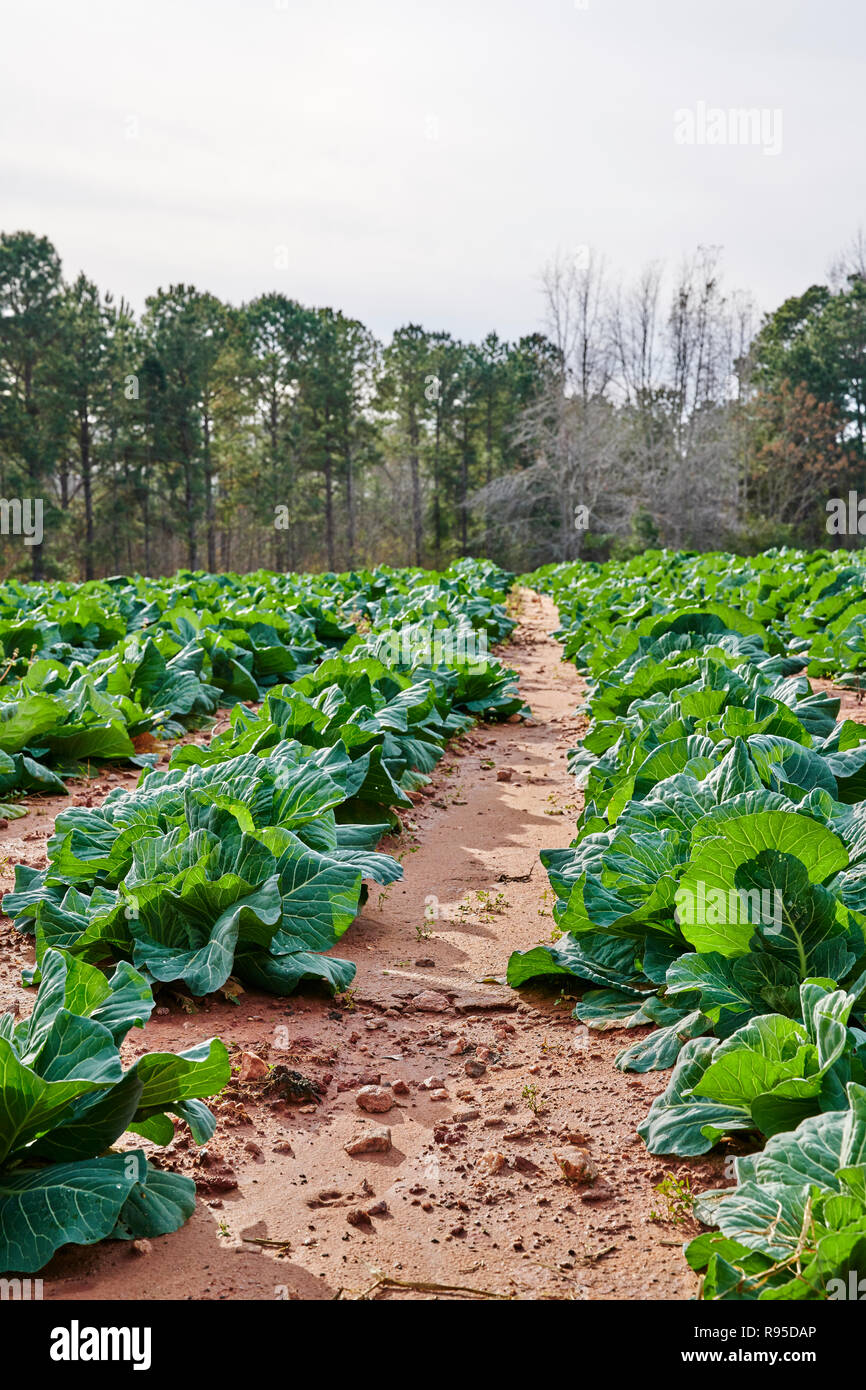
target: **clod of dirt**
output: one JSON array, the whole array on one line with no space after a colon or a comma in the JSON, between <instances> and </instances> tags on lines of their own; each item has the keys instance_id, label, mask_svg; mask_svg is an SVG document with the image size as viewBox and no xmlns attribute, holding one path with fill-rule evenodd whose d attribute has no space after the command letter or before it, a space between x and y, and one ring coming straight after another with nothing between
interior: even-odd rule
<instances>
[{"instance_id":1,"label":"clod of dirt","mask_svg":"<svg viewBox=\"0 0 866 1390\"><path fill-rule=\"evenodd\" d=\"M508 783L512 781L512 772L510 768L498 768L496 775L497 782Z\"/></svg>"},{"instance_id":2,"label":"clod of dirt","mask_svg":"<svg viewBox=\"0 0 866 1390\"><path fill-rule=\"evenodd\" d=\"M290 1069L281 1063L272 1069L266 1085L262 1089L263 1096L274 1095L290 1103L300 1103L305 1102L318 1103L321 1098L322 1089L318 1083L295 1070Z\"/></svg>"},{"instance_id":3,"label":"clod of dirt","mask_svg":"<svg viewBox=\"0 0 866 1390\"><path fill-rule=\"evenodd\" d=\"M424 1012L447 1012L450 1008L450 1002L446 996L434 991L424 991L414 997L413 1002L415 1009Z\"/></svg>"},{"instance_id":4,"label":"clod of dirt","mask_svg":"<svg viewBox=\"0 0 866 1390\"><path fill-rule=\"evenodd\" d=\"M246 1106L239 1101L227 1097L225 1093L212 1104L211 1108L218 1117L221 1123L231 1127L253 1124L252 1118Z\"/></svg>"},{"instance_id":5,"label":"clod of dirt","mask_svg":"<svg viewBox=\"0 0 866 1390\"><path fill-rule=\"evenodd\" d=\"M393 1095L387 1088L377 1085L369 1085L361 1088L357 1093L356 1101L360 1109L373 1113L384 1113L391 1109L394 1103Z\"/></svg>"},{"instance_id":6,"label":"clod of dirt","mask_svg":"<svg viewBox=\"0 0 866 1390\"><path fill-rule=\"evenodd\" d=\"M347 1212L346 1221L354 1227L372 1227L372 1220L369 1214L358 1207Z\"/></svg>"},{"instance_id":7,"label":"clod of dirt","mask_svg":"<svg viewBox=\"0 0 866 1390\"><path fill-rule=\"evenodd\" d=\"M386 1152L390 1150L392 1145L390 1128L384 1126L364 1130L355 1136L344 1146L347 1153L352 1156L368 1153Z\"/></svg>"},{"instance_id":8,"label":"clod of dirt","mask_svg":"<svg viewBox=\"0 0 866 1390\"><path fill-rule=\"evenodd\" d=\"M238 1077L239 1081L246 1083L255 1080L260 1080L269 1074L268 1064L257 1054L249 1052L242 1052Z\"/></svg>"},{"instance_id":9,"label":"clod of dirt","mask_svg":"<svg viewBox=\"0 0 866 1390\"><path fill-rule=\"evenodd\" d=\"M497 1151L490 1150L483 1152L478 1161L477 1166L482 1172L492 1175L502 1172L507 1166L507 1161L504 1155Z\"/></svg>"},{"instance_id":10,"label":"clod of dirt","mask_svg":"<svg viewBox=\"0 0 866 1390\"><path fill-rule=\"evenodd\" d=\"M581 1153L575 1158L563 1157L553 1154L565 1179L569 1182L580 1184L586 1184L593 1183L598 1176L598 1169L588 1154Z\"/></svg>"},{"instance_id":11,"label":"clod of dirt","mask_svg":"<svg viewBox=\"0 0 866 1390\"><path fill-rule=\"evenodd\" d=\"M227 1166L215 1172L197 1173L195 1177L196 1188L200 1193L209 1194L214 1194L236 1190L239 1185L234 1170Z\"/></svg>"}]
</instances>

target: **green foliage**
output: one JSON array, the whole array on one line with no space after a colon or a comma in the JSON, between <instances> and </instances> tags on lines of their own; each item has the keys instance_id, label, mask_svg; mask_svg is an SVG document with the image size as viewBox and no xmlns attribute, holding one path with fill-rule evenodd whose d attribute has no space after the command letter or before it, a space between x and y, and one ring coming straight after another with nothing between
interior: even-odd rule
<instances>
[{"instance_id":1,"label":"green foliage","mask_svg":"<svg viewBox=\"0 0 866 1390\"><path fill-rule=\"evenodd\" d=\"M182 574L174 582L124 580L57 587L10 584L0 592L0 638L9 659L0 712L0 788L63 790L58 774L74 759L133 758L135 734L152 729L170 736L228 704L232 715L207 746L176 746L167 767L148 766L134 790L114 789L99 807L77 806L57 815L45 871L17 865L14 891L3 900L18 929L35 934L36 964L26 978L40 987L29 1021L0 1018L0 1269L40 1269L62 1244L161 1234L178 1228L194 1208L194 1183L148 1164L142 1151L110 1152L127 1129L154 1144L170 1143L179 1118L201 1144L214 1132L213 1117L201 1101L229 1080L227 1049L216 1039L181 1054L147 1054L124 1072L117 1049L131 1026L144 1024L153 1007L152 988L168 981L203 996L235 979L284 996L308 980L323 985L350 1006L354 964L326 954L353 923L371 882L387 886L402 875L399 863L375 848L435 766L450 738L481 718L504 718L522 708L513 673L467 641L499 642L514 628L504 608L511 577L488 563L463 561L444 575L381 570L337 576ZM100 968L106 961L120 961L109 980Z\"/></svg>"},{"instance_id":2,"label":"green foliage","mask_svg":"<svg viewBox=\"0 0 866 1390\"><path fill-rule=\"evenodd\" d=\"M505 716L520 708L511 676L498 662L463 659L459 653L483 633L492 646L514 627L503 609L508 576L490 566L469 563L440 577L426 572L377 570L338 576L284 576L261 571L248 577L184 572L173 580L120 579L80 585L24 585L12 582L0 588L0 646L6 658L0 682L0 789L7 792L41 783L60 791L53 771L103 759L138 760L132 740L143 732L169 738L199 725L218 708L259 701L284 681L296 684L348 643L353 661L398 647L396 671L416 670L434 683L443 718L451 704L473 717L488 711ZM442 633L456 656L422 671L424 651Z\"/></svg>"},{"instance_id":3,"label":"green foliage","mask_svg":"<svg viewBox=\"0 0 866 1390\"><path fill-rule=\"evenodd\" d=\"M128 1130L161 1145L170 1142L175 1132L170 1114L186 1122L198 1143L213 1134L215 1120L201 1098L216 1094L231 1075L227 1049L215 1038L179 1054L147 1053L124 1071L119 1049L131 1026L144 1026L154 1002L147 980L127 964L120 964L109 980L95 967L53 948L42 955L42 979L32 1014L18 1023L12 1014L0 1015L0 1109L5 1117L0 1143L0 1269L29 1273L41 1268L59 1247L71 1241L87 1244L108 1237L123 1239L160 1235L175 1229L189 1217L196 1201L193 1180L156 1169L140 1149L106 1152Z\"/></svg>"},{"instance_id":4,"label":"green foliage","mask_svg":"<svg viewBox=\"0 0 866 1390\"><path fill-rule=\"evenodd\" d=\"M806 1118L794 1130L778 1133L758 1154L735 1159L737 1187L700 1194L695 1203L695 1215L708 1226L719 1226L719 1232L702 1234L688 1244L685 1255L694 1269L704 1271L702 1296L706 1299L789 1300L843 1299L860 1296L860 1281L866 1269L866 1089L852 1081L847 1088L847 1107Z\"/></svg>"},{"instance_id":5,"label":"green foliage","mask_svg":"<svg viewBox=\"0 0 866 1390\"><path fill-rule=\"evenodd\" d=\"M38 965L54 947L92 963L125 958L154 982L183 982L196 997L218 990L231 976L283 995L312 980L344 992L355 974L351 963L326 955L354 920L366 896L365 881L387 885L401 876L400 864L374 847L439 761L448 739L480 717L505 718L523 707L511 673L490 656L473 654L466 638L500 641L514 626L503 605L510 576L478 562L463 562L445 575L384 571L340 577L184 576L175 584L141 581L85 586L49 603L38 590L24 630L38 635L34 657L17 684L34 692L0 710L0 751L10 749L0 773L37 785L52 776L45 764L58 749L63 759L133 756L130 734L156 725L155 705L165 733L198 719L219 702L234 702L230 721L207 747L177 747L167 769L148 769L133 791L114 790L100 808L77 807L59 814L43 872L17 865L15 889L3 899L19 930L35 933ZM57 657L70 655L68 638L92 644L93 654L74 684L77 720L57 724ZM21 649L21 625L10 621L1 637ZM113 602L99 611L93 591L107 591ZM99 641L115 643L110 655L99 657ZM241 696L262 704L256 712L241 703ZM292 685L277 683L291 671Z\"/></svg>"},{"instance_id":6,"label":"green foliage","mask_svg":"<svg viewBox=\"0 0 866 1390\"><path fill-rule=\"evenodd\" d=\"M453 557L491 548L491 515L475 516L466 501L483 484L531 461L531 448L517 439L516 423L539 391L557 354L548 339L534 333L509 344L491 333L475 344L408 323L383 344L365 325L337 309L310 307L272 291L235 307L189 284L170 284L148 296L140 318L81 274L65 283L58 254L48 239L22 232L0 235L0 434L5 495L45 499L44 540L32 546L0 536L0 572L21 575L113 574L122 569L166 574L177 566L307 568L349 566L395 558L446 566Z\"/></svg>"},{"instance_id":7,"label":"green foliage","mask_svg":"<svg viewBox=\"0 0 866 1390\"><path fill-rule=\"evenodd\" d=\"M703 1155L728 1136L769 1140L763 1155L737 1161L740 1187L697 1200L696 1215L721 1227L721 1236L700 1236L688 1249L693 1267L705 1269L704 1297L820 1297L864 1263L863 1175L847 1162L844 1181L835 1167L783 1174L781 1165L814 1133L850 1134L862 1121L866 1033L862 1030L866 953L866 728L849 720L838 722L840 699L812 689L809 674L859 682L863 569L850 555L773 551L751 558L655 551L623 563L548 567L526 581L549 589L558 604L565 652L589 678L590 727L570 763L585 792L584 806L572 846L542 854L556 898L557 943L512 956L507 977L515 987L536 976L568 974L591 985L575 1005L575 1017L594 1028L658 1026L618 1056L617 1065L626 1070L674 1069L638 1130L653 1154Z\"/></svg>"}]
</instances>

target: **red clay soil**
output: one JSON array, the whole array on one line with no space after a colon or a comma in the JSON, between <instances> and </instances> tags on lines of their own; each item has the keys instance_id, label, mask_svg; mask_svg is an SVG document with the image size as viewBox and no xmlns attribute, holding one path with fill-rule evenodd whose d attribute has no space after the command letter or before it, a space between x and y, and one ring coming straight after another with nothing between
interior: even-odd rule
<instances>
[{"instance_id":1,"label":"red clay soil","mask_svg":"<svg viewBox=\"0 0 866 1390\"><path fill-rule=\"evenodd\" d=\"M385 892L373 885L368 903L335 952L357 962L356 986L342 1007L323 995L280 999L248 991L236 1005L218 998L194 1004L163 986L152 1022L127 1043L129 1059L145 1051L186 1048L213 1034L223 1038L254 1073L258 1057L274 1069L261 1079L235 1080L216 1104L218 1130L206 1150L198 1150L185 1129L157 1161L195 1176L201 1194L196 1214L180 1232L148 1242L65 1248L43 1272L47 1299L329 1299L339 1298L687 1299L697 1285L681 1254L682 1242L698 1229L690 1219L675 1221L667 1198L654 1190L671 1168L647 1154L634 1129L668 1074L626 1075L614 1069L614 1056L639 1033L589 1032L569 1016L573 1002L541 986L517 995L501 983L509 953L550 937L552 896L537 856L542 848L569 844L579 803L565 760L580 734L582 682L548 635L557 618L549 600L523 593L520 626L506 652L534 714L531 721L481 727L454 743L406 820L405 833L382 847L402 857L405 877ZM0 832L4 892L16 858L40 866L53 814L68 800L54 797ZM31 958L30 945L2 919L0 923L0 1010L14 1003L29 1013L34 995L18 986L19 967ZM723 1159L672 1166L695 1189L723 1183ZM386 1150L349 1154L353 1141L382 1129ZM117 773L78 794L100 800Z\"/></svg>"},{"instance_id":2,"label":"red clay soil","mask_svg":"<svg viewBox=\"0 0 866 1390\"><path fill-rule=\"evenodd\" d=\"M831 681L823 678L809 678L814 691L830 693L841 700L838 720L848 719L860 723L866 723L866 703L863 692L840 688Z\"/></svg>"}]
</instances>

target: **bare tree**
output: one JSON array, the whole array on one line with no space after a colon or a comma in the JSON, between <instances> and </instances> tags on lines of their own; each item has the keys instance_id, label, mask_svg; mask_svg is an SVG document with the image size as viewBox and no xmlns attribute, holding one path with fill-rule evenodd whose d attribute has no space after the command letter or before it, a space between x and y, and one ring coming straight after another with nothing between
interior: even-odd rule
<instances>
[{"instance_id":1,"label":"bare tree","mask_svg":"<svg viewBox=\"0 0 866 1390\"><path fill-rule=\"evenodd\" d=\"M611 382L614 362L613 344L611 336L610 299L604 263L590 248L583 248L577 256L558 255L544 270L542 279L546 308L546 330L559 352L567 391L588 400L605 394Z\"/></svg>"},{"instance_id":2,"label":"bare tree","mask_svg":"<svg viewBox=\"0 0 866 1390\"><path fill-rule=\"evenodd\" d=\"M635 406L656 386L662 348L659 338L661 296L663 268L659 261L648 263L631 287L618 287L612 306L612 332L619 383L625 399Z\"/></svg>"},{"instance_id":3,"label":"bare tree","mask_svg":"<svg viewBox=\"0 0 866 1390\"><path fill-rule=\"evenodd\" d=\"M847 245L832 261L828 271L828 276L834 290L845 289L852 276L866 281L866 230L861 225Z\"/></svg>"},{"instance_id":4,"label":"bare tree","mask_svg":"<svg viewBox=\"0 0 866 1390\"><path fill-rule=\"evenodd\" d=\"M534 464L496 479L473 496L472 506L486 511L497 544L522 565L533 566L551 559L568 560L579 557L588 527L598 532L626 535L630 527L633 484L624 474L628 464L625 419L603 395L589 400L563 391L561 380L553 376L543 396L526 412L518 433L521 444L531 442L537 456Z\"/></svg>"},{"instance_id":5,"label":"bare tree","mask_svg":"<svg viewBox=\"0 0 866 1390\"><path fill-rule=\"evenodd\" d=\"M549 334L561 359L542 398L525 414L520 427L520 442L533 448L537 462L521 472L505 476L473 499L488 506L508 544L532 560L579 555L586 532L576 525L576 508L587 508L590 530L608 537L633 538L635 517L641 512L667 545L720 545L734 532L746 491L748 351L755 324L754 303L746 296L726 292L721 281L719 248L701 247L669 281L660 262L650 262L631 284L611 290L602 262L591 253L579 262L559 255L543 274Z\"/></svg>"}]
</instances>

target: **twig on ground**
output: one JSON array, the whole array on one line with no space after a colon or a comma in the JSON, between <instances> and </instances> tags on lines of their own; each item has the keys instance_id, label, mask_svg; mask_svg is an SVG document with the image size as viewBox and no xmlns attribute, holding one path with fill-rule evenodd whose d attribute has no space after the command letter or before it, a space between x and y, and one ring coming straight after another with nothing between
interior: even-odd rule
<instances>
[{"instance_id":1,"label":"twig on ground","mask_svg":"<svg viewBox=\"0 0 866 1390\"><path fill-rule=\"evenodd\" d=\"M364 1301L380 1290L397 1289L438 1294L446 1294L475 1297L493 1300L512 1301L513 1295L471 1287L450 1285L418 1280L401 1280L385 1275L379 1275L373 1283L364 1290L354 1291L338 1290L335 1299L340 1301L346 1293L355 1301Z\"/></svg>"},{"instance_id":2,"label":"twig on ground","mask_svg":"<svg viewBox=\"0 0 866 1390\"><path fill-rule=\"evenodd\" d=\"M527 882L531 879L535 865L534 862L528 873L521 875L511 875L503 873L498 876L496 882Z\"/></svg>"}]
</instances>

